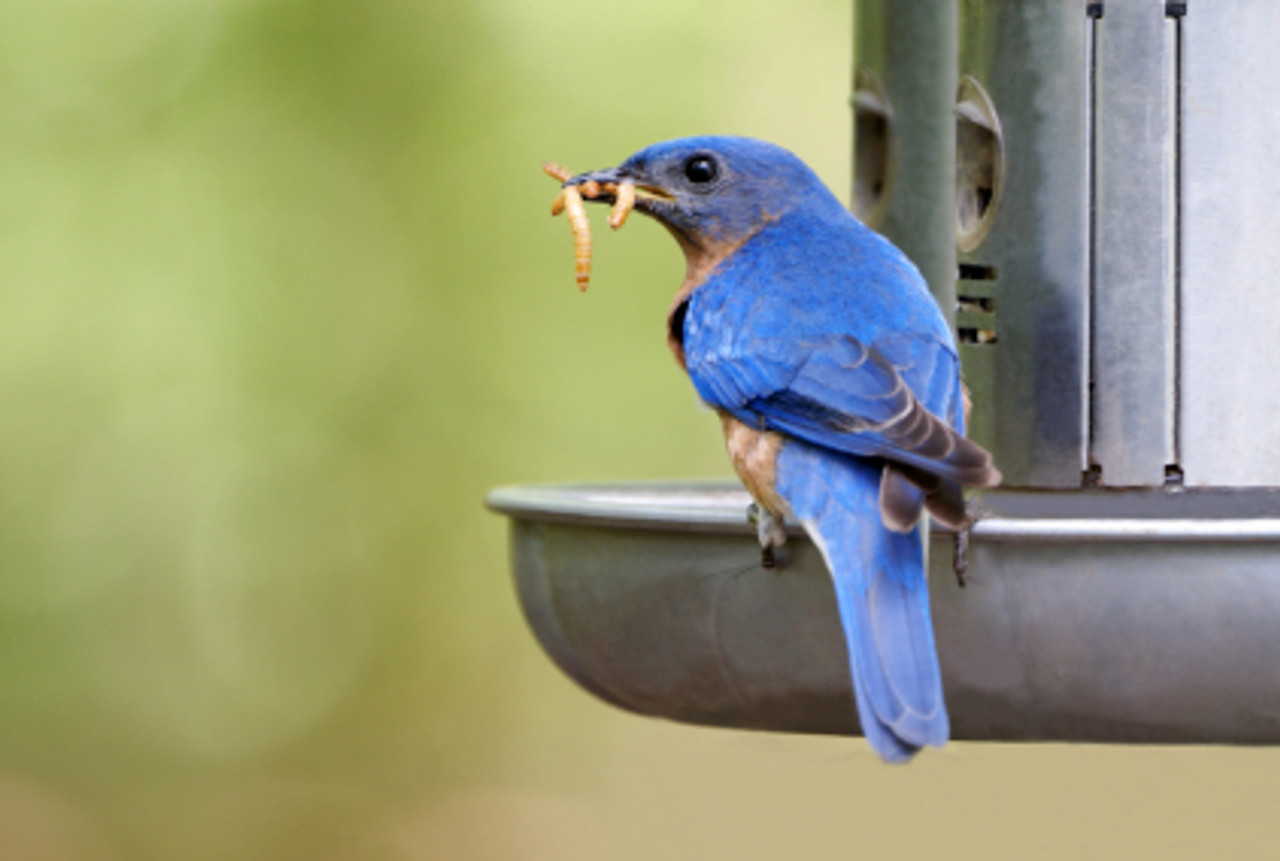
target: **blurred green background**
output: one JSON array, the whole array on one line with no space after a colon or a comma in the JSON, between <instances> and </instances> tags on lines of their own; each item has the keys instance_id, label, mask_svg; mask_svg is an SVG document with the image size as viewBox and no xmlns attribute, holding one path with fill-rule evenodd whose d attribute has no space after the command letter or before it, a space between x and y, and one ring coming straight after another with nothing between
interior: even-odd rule
<instances>
[{"instance_id":1,"label":"blurred green background","mask_svg":"<svg viewBox=\"0 0 1280 861\"><path fill-rule=\"evenodd\" d=\"M538 171L546 158L580 169L612 165L642 145L681 134L716 132L766 136L798 152L843 196L848 183L851 10L845 0L806 3L364 0L7 0L0 8L0 824L0 859L726 859L886 857L1266 857L1280 834L1274 807L1280 763L1276 751L954 744L902 770L881 766L859 740L770 736L678 726L626 715L586 696L546 661L520 618L506 570L505 523L480 505L492 485L525 482L727 475L717 423L701 410L664 347L663 317L684 265L662 229L638 219L619 236L598 229L594 287L583 297L574 288L568 227L546 215L556 185Z\"/></svg>"}]
</instances>

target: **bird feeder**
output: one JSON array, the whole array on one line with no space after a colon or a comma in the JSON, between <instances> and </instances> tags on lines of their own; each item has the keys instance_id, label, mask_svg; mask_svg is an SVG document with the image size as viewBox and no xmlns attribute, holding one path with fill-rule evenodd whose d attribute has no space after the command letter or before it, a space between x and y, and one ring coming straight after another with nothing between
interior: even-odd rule
<instances>
[{"instance_id":1,"label":"bird feeder","mask_svg":"<svg viewBox=\"0 0 1280 861\"><path fill-rule=\"evenodd\" d=\"M1280 329L1280 166L1272 155L1280 134L1280 56L1271 43L1280 26L1280 4L1149 0L900 3L861 0L856 22L854 210L915 260L944 309L954 313L965 378L975 400L970 434L993 453L1006 482L973 500L981 516L964 545L935 527L928 566L936 636L955 739L1280 743ZM611 703L646 714L703 724L799 732L858 732L842 634L828 577L818 551L795 529L790 563L782 570L762 570L743 490L724 483L502 488L489 494L490 506L510 516L515 583L528 621L553 660L583 687Z\"/></svg>"}]
</instances>

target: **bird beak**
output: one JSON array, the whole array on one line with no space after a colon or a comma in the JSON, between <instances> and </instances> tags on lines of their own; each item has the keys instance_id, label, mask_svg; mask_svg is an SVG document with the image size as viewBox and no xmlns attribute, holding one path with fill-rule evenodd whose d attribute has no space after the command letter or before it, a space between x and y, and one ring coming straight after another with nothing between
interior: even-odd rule
<instances>
[{"instance_id":1,"label":"bird beak","mask_svg":"<svg viewBox=\"0 0 1280 861\"><path fill-rule=\"evenodd\" d=\"M586 172L572 177L563 184L567 186L581 186L588 183L596 183L601 189L601 194L587 199L612 205L617 200L612 188L624 183L632 185L635 190L635 209L651 216L661 217L674 200L674 196L662 188L649 181L647 177L623 165L616 167Z\"/></svg>"},{"instance_id":2,"label":"bird beak","mask_svg":"<svg viewBox=\"0 0 1280 861\"><path fill-rule=\"evenodd\" d=\"M614 167L582 173L570 178L563 185L580 185L590 182L594 182L602 185L620 183L625 181L634 182L634 177L629 176L621 167Z\"/></svg>"}]
</instances>

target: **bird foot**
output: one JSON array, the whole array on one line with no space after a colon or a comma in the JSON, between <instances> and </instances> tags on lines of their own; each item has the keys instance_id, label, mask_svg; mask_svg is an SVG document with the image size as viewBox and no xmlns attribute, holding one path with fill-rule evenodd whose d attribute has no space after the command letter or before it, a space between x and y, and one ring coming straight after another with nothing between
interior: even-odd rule
<instances>
[{"instance_id":1,"label":"bird foot","mask_svg":"<svg viewBox=\"0 0 1280 861\"><path fill-rule=\"evenodd\" d=\"M766 569L772 569L787 561L774 551L779 550L785 545L787 537L783 520L753 501L747 509L747 521L755 526L761 547L761 566Z\"/></svg>"},{"instance_id":2,"label":"bird foot","mask_svg":"<svg viewBox=\"0 0 1280 861\"><path fill-rule=\"evenodd\" d=\"M953 556L953 569L957 584L961 589L967 585L968 555L972 526L990 512L971 504L966 507L966 515L963 523L956 531L954 535Z\"/></svg>"}]
</instances>

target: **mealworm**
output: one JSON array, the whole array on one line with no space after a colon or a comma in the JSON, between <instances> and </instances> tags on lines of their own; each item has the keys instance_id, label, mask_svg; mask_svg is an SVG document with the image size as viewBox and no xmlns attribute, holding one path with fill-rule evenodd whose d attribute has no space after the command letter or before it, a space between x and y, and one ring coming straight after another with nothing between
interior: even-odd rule
<instances>
[{"instance_id":1,"label":"mealworm","mask_svg":"<svg viewBox=\"0 0 1280 861\"><path fill-rule=\"evenodd\" d=\"M622 182L617 185L615 190L616 200L613 208L610 214L608 223L612 229L616 230L622 227L635 203L635 184L630 182Z\"/></svg>"},{"instance_id":2,"label":"mealworm","mask_svg":"<svg viewBox=\"0 0 1280 861\"><path fill-rule=\"evenodd\" d=\"M583 198L578 186L564 186L551 205L551 213L554 217L565 211L573 236L575 259L575 277L580 290L585 291L588 285L591 263L591 239L589 223L583 202ZM573 175L568 169L554 162L547 162L541 167L546 174L563 183L568 181Z\"/></svg>"},{"instance_id":3,"label":"mealworm","mask_svg":"<svg viewBox=\"0 0 1280 861\"><path fill-rule=\"evenodd\" d=\"M542 167L545 173L563 183L569 180L573 174L567 169L553 162L545 162Z\"/></svg>"},{"instance_id":4,"label":"mealworm","mask_svg":"<svg viewBox=\"0 0 1280 861\"><path fill-rule=\"evenodd\" d=\"M586 291L588 284L591 265L591 240L590 227L582 197L576 186L565 186L562 191L564 207L573 235L575 258L575 275L579 291Z\"/></svg>"},{"instance_id":5,"label":"mealworm","mask_svg":"<svg viewBox=\"0 0 1280 861\"><path fill-rule=\"evenodd\" d=\"M551 205L551 213L554 217L565 211L572 230L575 254L575 275L579 289L585 291L588 285L591 263L591 242L590 227L583 200L594 199L604 194L612 194L617 197L609 218L609 225L615 229L620 228L633 208L635 200L635 189L632 183L602 183L589 179L577 186L564 186ZM554 162L545 162L542 167L545 173L563 183L568 181L573 175L569 170Z\"/></svg>"}]
</instances>

